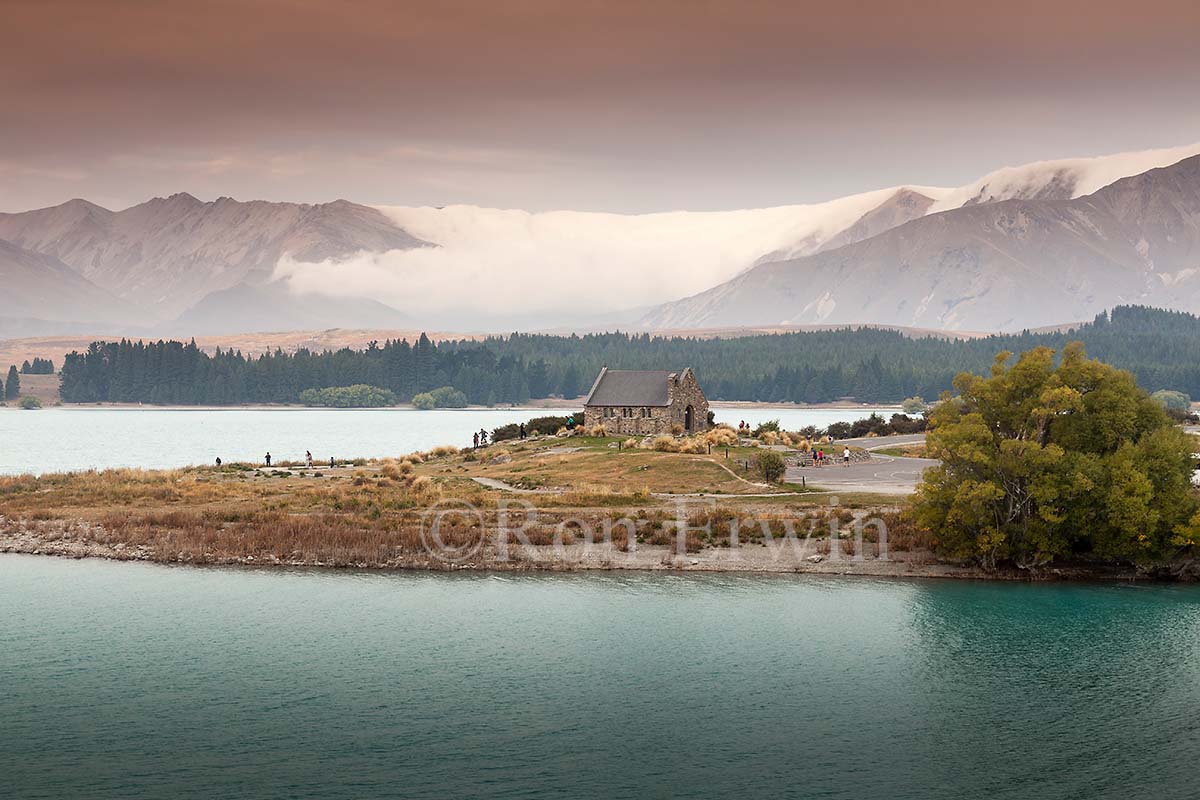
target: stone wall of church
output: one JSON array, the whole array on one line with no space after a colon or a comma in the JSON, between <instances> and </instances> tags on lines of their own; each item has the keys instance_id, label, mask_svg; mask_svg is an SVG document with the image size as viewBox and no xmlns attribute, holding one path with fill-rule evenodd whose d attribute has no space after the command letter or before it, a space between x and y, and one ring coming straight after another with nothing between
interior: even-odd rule
<instances>
[{"instance_id":1,"label":"stone wall of church","mask_svg":"<svg viewBox=\"0 0 1200 800\"><path fill-rule=\"evenodd\" d=\"M682 377L671 382L669 389L671 423L684 426L688 433L707 430L709 406L706 398L691 370L687 370ZM686 424L686 410L689 405L693 410L693 424L689 430Z\"/></svg>"},{"instance_id":2,"label":"stone wall of church","mask_svg":"<svg viewBox=\"0 0 1200 800\"><path fill-rule=\"evenodd\" d=\"M674 420L668 407L586 407L585 412L585 425L591 428L602 423L611 434L637 436L654 435L670 432Z\"/></svg>"}]
</instances>

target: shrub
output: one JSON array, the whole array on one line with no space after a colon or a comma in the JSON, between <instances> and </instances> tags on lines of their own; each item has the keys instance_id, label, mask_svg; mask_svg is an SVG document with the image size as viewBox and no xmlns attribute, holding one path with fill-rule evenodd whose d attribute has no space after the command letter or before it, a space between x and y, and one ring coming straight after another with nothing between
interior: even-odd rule
<instances>
[{"instance_id":1,"label":"shrub","mask_svg":"<svg viewBox=\"0 0 1200 800\"><path fill-rule=\"evenodd\" d=\"M451 386L442 386L429 393L433 396L437 407L450 408L462 408L467 406L467 398L465 393Z\"/></svg>"},{"instance_id":2,"label":"shrub","mask_svg":"<svg viewBox=\"0 0 1200 800\"><path fill-rule=\"evenodd\" d=\"M914 418L901 414L893 414L888 424L888 428L887 433L898 434L911 434L925 431L927 426L927 419L923 416Z\"/></svg>"},{"instance_id":3,"label":"shrub","mask_svg":"<svg viewBox=\"0 0 1200 800\"><path fill-rule=\"evenodd\" d=\"M364 384L357 384L352 386L342 387L311 388L300 392L299 401L307 406L321 407L358 408L374 408L395 405L397 401L394 393L387 389Z\"/></svg>"},{"instance_id":4,"label":"shrub","mask_svg":"<svg viewBox=\"0 0 1200 800\"><path fill-rule=\"evenodd\" d=\"M685 431L684 426L678 423L676 423L671 426L671 432L673 436L678 436L682 435Z\"/></svg>"},{"instance_id":5,"label":"shrub","mask_svg":"<svg viewBox=\"0 0 1200 800\"><path fill-rule=\"evenodd\" d=\"M754 430L752 435L756 438L760 438L765 433L769 431L777 434L781 429L779 419L764 422L758 425Z\"/></svg>"},{"instance_id":6,"label":"shrub","mask_svg":"<svg viewBox=\"0 0 1200 800\"><path fill-rule=\"evenodd\" d=\"M1167 410L1190 411L1191 401L1190 397L1182 392L1171 390L1158 390L1150 396Z\"/></svg>"},{"instance_id":7,"label":"shrub","mask_svg":"<svg viewBox=\"0 0 1200 800\"><path fill-rule=\"evenodd\" d=\"M430 410L436 408L462 408L467 406L467 397L463 392L451 386L443 386L428 392L416 394L412 399L413 406L421 410Z\"/></svg>"},{"instance_id":8,"label":"shrub","mask_svg":"<svg viewBox=\"0 0 1200 800\"><path fill-rule=\"evenodd\" d=\"M839 422L829 425L826 431L826 437L833 439L843 439L850 438L851 424L843 422Z\"/></svg>"},{"instance_id":9,"label":"shrub","mask_svg":"<svg viewBox=\"0 0 1200 800\"><path fill-rule=\"evenodd\" d=\"M786 472L786 464L782 455L774 451L764 451L757 456L756 464L758 473L768 482L773 483L780 481Z\"/></svg>"},{"instance_id":10,"label":"shrub","mask_svg":"<svg viewBox=\"0 0 1200 800\"><path fill-rule=\"evenodd\" d=\"M850 425L849 433L849 437L837 437L840 438L856 438L865 437L873 434L877 436L889 431L888 424L880 415L872 413L869 417L857 420Z\"/></svg>"},{"instance_id":11,"label":"shrub","mask_svg":"<svg viewBox=\"0 0 1200 800\"><path fill-rule=\"evenodd\" d=\"M573 421L577 415L572 414L564 416L549 416L533 418L526 423L526 430L529 435L552 435L562 428L566 426L568 421ZM579 415L580 423L582 420L582 414Z\"/></svg>"},{"instance_id":12,"label":"shrub","mask_svg":"<svg viewBox=\"0 0 1200 800\"><path fill-rule=\"evenodd\" d=\"M575 424L575 415L567 415L563 416L547 416L534 418L525 423L526 431L528 436L543 435L554 435L566 428L568 422ZM519 438L519 423L513 423L493 429L493 442Z\"/></svg>"},{"instance_id":13,"label":"shrub","mask_svg":"<svg viewBox=\"0 0 1200 800\"><path fill-rule=\"evenodd\" d=\"M39 398L32 396L25 396L20 399L19 404L19 408L27 410L32 410L41 409L43 404Z\"/></svg>"},{"instance_id":14,"label":"shrub","mask_svg":"<svg viewBox=\"0 0 1200 800\"><path fill-rule=\"evenodd\" d=\"M901 403L901 407L905 415L918 415L924 413L929 407L921 397L915 396L906 399Z\"/></svg>"},{"instance_id":15,"label":"shrub","mask_svg":"<svg viewBox=\"0 0 1200 800\"><path fill-rule=\"evenodd\" d=\"M519 424L512 423L494 428L491 435L492 442L497 442L515 439L519 438Z\"/></svg>"},{"instance_id":16,"label":"shrub","mask_svg":"<svg viewBox=\"0 0 1200 800\"><path fill-rule=\"evenodd\" d=\"M663 434L657 437L653 441L652 446L654 450L662 452L678 452L678 445L675 439L668 435Z\"/></svg>"}]
</instances>

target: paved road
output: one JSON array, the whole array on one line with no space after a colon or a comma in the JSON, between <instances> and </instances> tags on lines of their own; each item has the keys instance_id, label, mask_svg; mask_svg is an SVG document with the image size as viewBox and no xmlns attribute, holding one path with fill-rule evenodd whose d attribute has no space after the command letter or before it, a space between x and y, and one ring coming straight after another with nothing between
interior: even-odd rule
<instances>
[{"instance_id":1,"label":"paved road","mask_svg":"<svg viewBox=\"0 0 1200 800\"><path fill-rule=\"evenodd\" d=\"M863 448L869 450L876 450L899 446L921 443L925 441L925 433L904 435L893 435L878 437L863 437L836 441L833 447L840 447L846 444Z\"/></svg>"},{"instance_id":2,"label":"paved road","mask_svg":"<svg viewBox=\"0 0 1200 800\"><path fill-rule=\"evenodd\" d=\"M872 453L870 461L851 463L848 467L838 463L822 467L789 467L785 479L799 484L802 476L808 485L841 492L864 492L901 495L911 494L917 486L924 471L939 462L932 459L894 457ZM866 438L837 441L831 448L835 456L845 444L875 450L923 442L924 434Z\"/></svg>"}]
</instances>

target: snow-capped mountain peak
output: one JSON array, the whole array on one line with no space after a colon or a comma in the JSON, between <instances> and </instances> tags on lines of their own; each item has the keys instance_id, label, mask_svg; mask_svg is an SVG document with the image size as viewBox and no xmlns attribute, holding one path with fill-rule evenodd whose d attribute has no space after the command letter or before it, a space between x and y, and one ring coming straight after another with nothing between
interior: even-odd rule
<instances>
[{"instance_id":1,"label":"snow-capped mountain peak","mask_svg":"<svg viewBox=\"0 0 1200 800\"><path fill-rule=\"evenodd\" d=\"M1143 173L1151 169L1168 166L1200 153L1200 142L1185 146L1129 152L1095 157L1049 160L998 169L965 186L944 193L929 209L928 213L935 213L965 206L1014 199L1066 200L1088 195L1123 178Z\"/></svg>"}]
</instances>

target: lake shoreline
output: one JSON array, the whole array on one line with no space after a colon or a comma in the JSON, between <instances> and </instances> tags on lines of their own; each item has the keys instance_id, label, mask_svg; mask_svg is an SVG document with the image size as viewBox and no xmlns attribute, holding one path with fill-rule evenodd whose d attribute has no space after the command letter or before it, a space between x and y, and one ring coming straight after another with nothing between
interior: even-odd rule
<instances>
[{"instance_id":1,"label":"lake shoreline","mask_svg":"<svg viewBox=\"0 0 1200 800\"><path fill-rule=\"evenodd\" d=\"M309 406L298 403L250 403L215 405L202 405L157 404L128 402L56 402L45 408L76 409L108 409L194 411L248 410L281 410L314 409L337 411L385 410L392 409L416 410L412 403L399 403L394 405L369 408L340 408L325 406ZM811 404L783 402L735 401L710 401L710 409L746 410L761 409L805 411L803 410L860 410L864 413L883 410L898 413L902 410L900 405L889 403L867 404L851 402L835 402ZM446 408L428 409L435 411L473 411L478 410L501 411L581 410L586 398L580 397L573 400L550 398L531 400L527 404L486 406L473 404L459 408ZM19 410L16 406L0 405L0 411L8 408Z\"/></svg>"},{"instance_id":2,"label":"lake shoreline","mask_svg":"<svg viewBox=\"0 0 1200 800\"><path fill-rule=\"evenodd\" d=\"M736 548L715 548L679 555L669 546L638 545L635 552L624 552L611 545L513 545L503 556L490 548L464 561L445 560L427 553L401 555L382 562L243 556L214 553L205 558L180 557L142 545L96 542L87 535L93 525L85 521L11 519L0 516L0 554L31 555L65 559L152 563L166 566L237 567L270 570L302 569L375 572L572 573L616 572L705 573L740 575L776 575L799 574L834 577L1045 583L1054 582L1148 583L1191 582L1187 577L1172 579L1138 573L1130 569L1075 564L1048 567L1036 573L1008 567L988 572L979 567L940 559L928 551L896 551L887 559L846 555L831 557L806 549L796 553L773 552L771 547L747 545Z\"/></svg>"}]
</instances>

